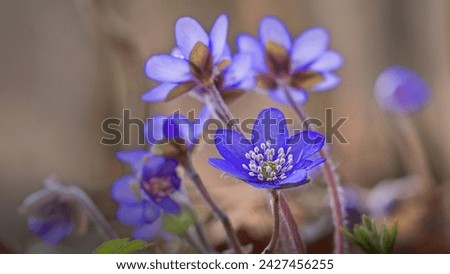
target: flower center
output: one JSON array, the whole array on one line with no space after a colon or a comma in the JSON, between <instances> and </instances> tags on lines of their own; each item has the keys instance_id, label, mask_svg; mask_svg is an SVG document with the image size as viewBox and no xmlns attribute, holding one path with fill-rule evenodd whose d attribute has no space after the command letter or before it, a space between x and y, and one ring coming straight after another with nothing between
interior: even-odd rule
<instances>
[{"instance_id":1,"label":"flower center","mask_svg":"<svg viewBox=\"0 0 450 274\"><path fill-rule=\"evenodd\" d=\"M171 194L175 191L174 187L172 185L170 178L162 177L154 177L147 181L143 181L142 184L143 189L150 195L159 203L162 199Z\"/></svg>"},{"instance_id":2,"label":"flower center","mask_svg":"<svg viewBox=\"0 0 450 274\"><path fill-rule=\"evenodd\" d=\"M279 148L277 152L275 152L275 149L271 147L271 141L265 141L267 142L259 145L261 146L256 146L251 150L244 155L249 161L248 165L242 164L243 168L248 171L248 174L252 177L256 177L260 181L265 181L272 182L278 179L284 179L287 177L285 173L289 171L293 168L293 156L290 152L292 147L288 147L286 151L283 147Z\"/></svg>"}]
</instances>

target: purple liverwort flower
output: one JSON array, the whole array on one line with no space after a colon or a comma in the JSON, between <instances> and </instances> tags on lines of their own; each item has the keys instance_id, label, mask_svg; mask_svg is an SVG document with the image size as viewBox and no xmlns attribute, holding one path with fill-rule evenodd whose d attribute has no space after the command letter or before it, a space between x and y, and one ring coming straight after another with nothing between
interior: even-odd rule
<instances>
[{"instance_id":1,"label":"purple liverwort flower","mask_svg":"<svg viewBox=\"0 0 450 274\"><path fill-rule=\"evenodd\" d=\"M145 71L147 76L151 79L160 82L160 85L154 88L142 96L142 100L150 102L163 101L168 101L190 91L195 91L191 94L201 98L208 93L209 88L213 85L220 90L247 88L252 86L253 82L253 78L251 75L251 56L247 54L239 54L231 58L229 48L226 42L228 27L228 19L226 15L220 15L214 23L209 36L197 21L189 17L181 17L176 23L175 29L176 47L170 55L165 54L152 56L146 63Z\"/></svg>"},{"instance_id":2,"label":"purple liverwort flower","mask_svg":"<svg viewBox=\"0 0 450 274\"><path fill-rule=\"evenodd\" d=\"M420 110L422 108L430 101L430 91L431 89L427 82L425 81L418 75L412 71L402 66L392 66L385 69L378 77L375 84L374 91L375 98L379 105L387 112L400 114L403 113L408 113Z\"/></svg>"},{"instance_id":3,"label":"purple liverwort flower","mask_svg":"<svg viewBox=\"0 0 450 274\"><path fill-rule=\"evenodd\" d=\"M125 225L135 226L133 233L133 238L145 240L151 240L159 236L167 240L171 236L162 228L162 216L165 214L177 214L181 209L179 205L172 197L174 193L180 189L180 179L176 173L177 161L173 159L166 159L162 157L153 155L147 151L123 151L116 154L121 161L130 165L133 171L133 175L126 175L117 179L114 183L111 190L111 194L114 200L120 204L116 214L118 220Z\"/></svg>"},{"instance_id":4,"label":"purple liverwort flower","mask_svg":"<svg viewBox=\"0 0 450 274\"><path fill-rule=\"evenodd\" d=\"M28 215L27 220L28 228L35 234L43 239L47 244L56 245L68 237L72 233L74 229L81 231L85 230L86 226L86 216L79 203L73 197L70 186L64 186L53 178L48 178L44 183L44 188L33 193L24 200L19 208L19 212Z\"/></svg>"},{"instance_id":5,"label":"purple liverwort flower","mask_svg":"<svg viewBox=\"0 0 450 274\"><path fill-rule=\"evenodd\" d=\"M180 179L176 171L178 163L175 159L167 159L163 157L153 155L146 151L123 151L117 153L118 159L128 164L132 167L134 174L132 177L136 184L134 185L136 193L142 193L147 198L157 205L166 212L174 214L180 211L179 205L171 198L171 194L180 189Z\"/></svg>"},{"instance_id":6,"label":"purple liverwort flower","mask_svg":"<svg viewBox=\"0 0 450 274\"><path fill-rule=\"evenodd\" d=\"M343 65L344 60L341 54L334 50L329 50L329 35L326 29L319 27L314 27L307 30L298 36L292 41L290 34L283 23L276 17L269 16L264 18L260 21L259 30L259 41L250 35L244 34L240 35L237 39L238 50L242 53L247 53L252 55L253 63L253 68L256 74L257 80L257 87L262 90L267 91L269 96L274 100L283 104L288 104L289 102L284 92L290 92L296 104L302 104L306 103L308 98L305 89L309 88L314 92L319 92L335 88L340 82L340 78L332 72Z\"/></svg>"},{"instance_id":7,"label":"purple liverwort flower","mask_svg":"<svg viewBox=\"0 0 450 274\"><path fill-rule=\"evenodd\" d=\"M306 184L309 180L308 175L308 171L326 160L323 158L317 157L316 153L323 147L325 138L319 133L312 131L303 131L290 137L288 131L284 115L280 110L273 108L269 108L260 112L253 127L251 141L245 138L235 131L222 129L217 131L215 139L216 146L223 159L209 159L209 163L213 166L238 178L255 187L261 188L272 189L286 188Z\"/></svg>"},{"instance_id":8,"label":"purple liverwort flower","mask_svg":"<svg viewBox=\"0 0 450 274\"><path fill-rule=\"evenodd\" d=\"M42 206L34 215L30 215L27 219L28 228L34 233L39 236L48 244L55 245L57 244L66 238L72 233L74 226L72 218L74 217L70 203L59 198L55 198Z\"/></svg>"},{"instance_id":9,"label":"purple liverwort flower","mask_svg":"<svg viewBox=\"0 0 450 274\"><path fill-rule=\"evenodd\" d=\"M208 108L204 107L200 112L197 118L191 121L185 116L178 113L178 112L168 116L162 115L157 115L147 120L145 127L145 136L147 141L151 147L166 150L164 151L157 151L166 156L177 156L178 153L183 153L191 150L199 143L203 129L207 120L210 116L210 112Z\"/></svg>"}]
</instances>

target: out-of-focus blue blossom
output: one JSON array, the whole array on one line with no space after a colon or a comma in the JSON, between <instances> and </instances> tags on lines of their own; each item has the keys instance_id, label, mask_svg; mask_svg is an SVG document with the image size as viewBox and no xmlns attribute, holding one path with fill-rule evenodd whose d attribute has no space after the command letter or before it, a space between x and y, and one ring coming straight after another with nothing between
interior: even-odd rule
<instances>
[{"instance_id":1,"label":"out-of-focus blue blossom","mask_svg":"<svg viewBox=\"0 0 450 274\"><path fill-rule=\"evenodd\" d=\"M19 208L19 212L27 215L27 225L30 230L48 244L55 245L66 239L76 228L80 231L85 229L86 217L81 209L79 204L73 198L70 193L70 188L63 185L51 177L44 182L44 188L37 191L31 194L24 200Z\"/></svg>"},{"instance_id":2,"label":"out-of-focus blue blossom","mask_svg":"<svg viewBox=\"0 0 450 274\"><path fill-rule=\"evenodd\" d=\"M153 155L146 151L124 151L117 154L118 159L130 165L134 173L117 179L112 186L111 193L113 199L120 204L116 214L118 220L125 225L134 226L133 237L137 239L147 240L151 240L159 236L165 239L169 238L170 234L164 231L162 224L162 219L163 214L175 214L180 212L180 206L172 197L174 193L180 189L180 179L177 174L176 169L178 162L174 159L168 159L158 156Z\"/></svg>"},{"instance_id":3,"label":"out-of-focus blue blossom","mask_svg":"<svg viewBox=\"0 0 450 274\"><path fill-rule=\"evenodd\" d=\"M395 179L385 180L378 183L368 194L366 200L366 205L369 212L371 216L378 217L388 216L393 213L398 205L401 201L414 196L419 192L420 178L413 176L407 176L407 177Z\"/></svg>"},{"instance_id":4,"label":"out-of-focus blue blossom","mask_svg":"<svg viewBox=\"0 0 450 274\"><path fill-rule=\"evenodd\" d=\"M199 142L205 123L210 116L209 110L205 107L200 112L197 118L191 121L186 117L178 113L167 116L163 115L158 115L148 119L145 125L145 136L151 150L144 150L122 151L117 153L117 158L131 167L133 173L117 179L112 186L111 194L114 200L120 204L116 215L118 220L125 225L135 226L132 237L149 241L159 236L167 240L171 234L163 230L162 223L162 217L166 214L176 214L180 212L182 205L190 205L186 195L182 190L176 169L178 165L177 156L185 157L190 150ZM161 153L155 156L156 151Z\"/></svg>"},{"instance_id":5,"label":"out-of-focus blue blossom","mask_svg":"<svg viewBox=\"0 0 450 274\"><path fill-rule=\"evenodd\" d=\"M203 28L195 19L188 17L183 17L178 20L175 27L176 48L172 51L170 55L164 54L152 56L146 63L145 71L147 76L151 79L160 82L160 85L145 93L142 97L143 101L152 102L170 100L183 94L190 91L195 91L191 94L201 98L208 93L209 88L214 85L220 90L250 88L253 84L253 78L251 72L251 56L247 54L238 54L232 57L226 41L228 29L228 19L226 15L220 15L215 22L208 35Z\"/></svg>"},{"instance_id":6,"label":"out-of-focus blue blossom","mask_svg":"<svg viewBox=\"0 0 450 274\"><path fill-rule=\"evenodd\" d=\"M180 145L179 149L183 149L185 145L185 149L189 150L193 149L195 144L199 143L207 119L211 116L208 108L204 107L200 112L196 119L191 121L186 116L176 113L168 116L162 115L157 115L147 120L145 127L145 136L148 143L151 146L167 144Z\"/></svg>"},{"instance_id":7,"label":"out-of-focus blue blossom","mask_svg":"<svg viewBox=\"0 0 450 274\"><path fill-rule=\"evenodd\" d=\"M32 215L27 218L27 224L29 229L44 240L47 244L57 244L63 240L71 234L74 227L74 224L72 220L73 216L72 215L73 213L69 203L66 202L59 199L55 199L44 205L36 215Z\"/></svg>"},{"instance_id":8,"label":"out-of-focus blue blossom","mask_svg":"<svg viewBox=\"0 0 450 274\"><path fill-rule=\"evenodd\" d=\"M314 92L320 92L335 88L340 82L340 78L333 72L344 64L344 59L341 54L334 50L329 50L329 34L327 30L321 27L312 27L302 33L292 40L291 36L283 23L276 17L268 16L261 20L259 26L259 40L247 34L240 35L237 39L239 52L252 55L254 71L257 75L257 84L258 88L268 92L269 97L282 104L289 104L288 100L283 89L288 89L296 104L305 104L308 99L305 89L309 89Z\"/></svg>"},{"instance_id":9,"label":"out-of-focus blue blossom","mask_svg":"<svg viewBox=\"0 0 450 274\"><path fill-rule=\"evenodd\" d=\"M430 93L431 89L427 82L421 78L418 74L407 68L396 65L387 68L379 75L376 81L374 89L374 95L377 102L385 111L398 114L414 112L420 110L429 102L431 94Z\"/></svg>"},{"instance_id":10,"label":"out-of-focus blue blossom","mask_svg":"<svg viewBox=\"0 0 450 274\"><path fill-rule=\"evenodd\" d=\"M362 194L358 187L354 186L347 185L342 187L343 201L345 201L344 207L346 219L346 227L351 230L355 224L361 223L362 219L362 215L364 211L364 205L362 199Z\"/></svg>"},{"instance_id":11,"label":"out-of-focus blue blossom","mask_svg":"<svg viewBox=\"0 0 450 274\"><path fill-rule=\"evenodd\" d=\"M323 147L325 138L319 133L312 131L303 131L290 137L283 112L274 108L269 108L260 112L253 127L251 141L245 138L237 132L230 130L218 130L215 137L216 147L224 159L213 158L208 160L211 165L255 187L270 189L288 188L304 184L309 182L308 171L324 162L326 160L317 156L317 152Z\"/></svg>"},{"instance_id":12,"label":"out-of-focus blue blossom","mask_svg":"<svg viewBox=\"0 0 450 274\"><path fill-rule=\"evenodd\" d=\"M139 193L143 192L147 198L157 205L163 210L169 213L178 213L180 209L177 203L171 198L171 194L180 189L180 179L176 171L178 163L175 159L167 159L163 157L153 155L150 153L143 151L123 151L117 153L117 158L128 164L136 171L133 175L122 177L123 180L120 179L117 181L122 183L117 186L129 185L129 183L123 183L122 181L130 179L136 183L137 190L134 192ZM113 185L113 195L116 188Z\"/></svg>"}]
</instances>

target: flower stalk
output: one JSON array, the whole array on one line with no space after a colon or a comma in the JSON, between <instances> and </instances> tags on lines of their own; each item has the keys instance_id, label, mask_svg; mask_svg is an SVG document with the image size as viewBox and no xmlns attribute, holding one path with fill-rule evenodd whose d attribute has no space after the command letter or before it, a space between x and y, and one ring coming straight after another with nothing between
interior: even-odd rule
<instances>
[{"instance_id":1,"label":"flower stalk","mask_svg":"<svg viewBox=\"0 0 450 274\"><path fill-rule=\"evenodd\" d=\"M344 253L345 249L345 238L341 230L345 226L344 203L340 194L339 175L335 172L333 163L326 150L327 149L323 149L319 152L322 157L327 159L322 166L322 171L325 177L328 187L331 199L331 206L333 217L333 222L335 227L334 232L335 249L334 252L338 254ZM308 116L302 108L296 104L294 99L288 87L284 85L284 92L289 104L306 128L308 128L314 125L309 122Z\"/></svg>"},{"instance_id":2,"label":"flower stalk","mask_svg":"<svg viewBox=\"0 0 450 274\"><path fill-rule=\"evenodd\" d=\"M264 250L263 253L266 254L273 254L277 246L280 232L280 206L279 193L275 190L270 191L270 192L272 199L272 211L274 219L273 230L273 231L270 242Z\"/></svg>"},{"instance_id":3,"label":"flower stalk","mask_svg":"<svg viewBox=\"0 0 450 274\"><path fill-rule=\"evenodd\" d=\"M215 215L223 225L229 242L236 254L240 254L243 253L241 245L239 240L234 230L230 219L228 215L219 207L211 196L198 173L196 171L191 161L191 157L187 157L188 159L182 163L187 175L191 180L194 184L200 193L203 198L211 209Z\"/></svg>"},{"instance_id":4,"label":"flower stalk","mask_svg":"<svg viewBox=\"0 0 450 274\"><path fill-rule=\"evenodd\" d=\"M398 116L393 119L394 127L400 138L395 139L406 167L410 174L418 174L422 179L423 183L423 187L434 187L434 180L428 165L428 162L426 158L426 153L416 128L412 123L410 117L406 116Z\"/></svg>"},{"instance_id":5,"label":"flower stalk","mask_svg":"<svg viewBox=\"0 0 450 274\"><path fill-rule=\"evenodd\" d=\"M299 254L306 254L306 250L305 245L303 241L298 227L292 215L286 200L283 195L279 195L280 208L281 216L281 223L286 223L290 231L298 231L298 233L286 234L291 237L284 237L286 238L281 237L282 242L287 248L291 248L290 252L293 252ZM283 227L281 228L287 230L287 227ZM283 234L281 231L280 233L282 236Z\"/></svg>"},{"instance_id":6,"label":"flower stalk","mask_svg":"<svg viewBox=\"0 0 450 274\"><path fill-rule=\"evenodd\" d=\"M201 243L208 253L216 253L213 247L207 238L203 227L201 223L196 218L194 224L196 233Z\"/></svg>"},{"instance_id":7,"label":"flower stalk","mask_svg":"<svg viewBox=\"0 0 450 274\"><path fill-rule=\"evenodd\" d=\"M209 89L210 95L212 106L213 111L217 114L218 118L222 120L222 122L226 123L227 128L230 128L235 130L238 132L242 135L244 135L244 133L241 128L239 124L232 122L236 120L235 119L235 118L223 99L219 91L215 85L211 85Z\"/></svg>"}]
</instances>

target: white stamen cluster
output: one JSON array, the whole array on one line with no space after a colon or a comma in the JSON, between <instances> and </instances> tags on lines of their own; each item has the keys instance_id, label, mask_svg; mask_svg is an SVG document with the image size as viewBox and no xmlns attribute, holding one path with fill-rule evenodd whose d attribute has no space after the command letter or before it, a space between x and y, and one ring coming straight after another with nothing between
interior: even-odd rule
<instances>
[{"instance_id":1,"label":"white stamen cluster","mask_svg":"<svg viewBox=\"0 0 450 274\"><path fill-rule=\"evenodd\" d=\"M242 164L243 168L248 171L248 174L252 177L257 177L259 181L266 181L270 182L274 181L278 179L286 179L286 172L290 171L293 167L293 156L290 152L291 150L291 146L285 151L283 147L279 148L278 151L271 147L271 141L266 141L265 143L261 143L260 146L256 146L251 150L245 153L245 157L249 160L249 165Z\"/></svg>"}]
</instances>

